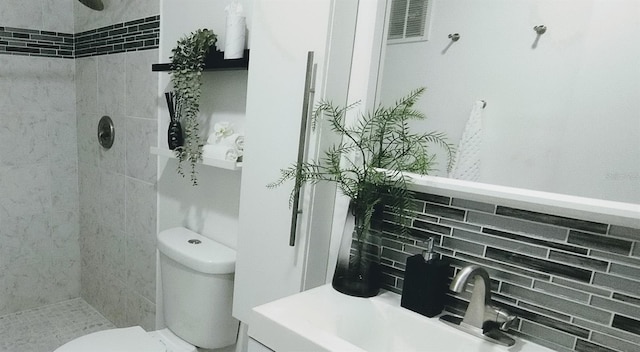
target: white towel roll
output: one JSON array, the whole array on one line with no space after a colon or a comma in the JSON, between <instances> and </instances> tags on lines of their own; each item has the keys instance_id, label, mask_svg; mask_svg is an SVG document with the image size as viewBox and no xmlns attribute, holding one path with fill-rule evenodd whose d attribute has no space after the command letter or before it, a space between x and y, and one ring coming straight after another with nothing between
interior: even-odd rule
<instances>
[{"instance_id":1,"label":"white towel roll","mask_svg":"<svg viewBox=\"0 0 640 352\"><path fill-rule=\"evenodd\" d=\"M464 130L459 144L457 150L449 177L452 178L473 181L478 181L480 174L480 156L482 140L482 113L484 105L484 101L476 101L473 106Z\"/></svg>"},{"instance_id":2,"label":"white towel roll","mask_svg":"<svg viewBox=\"0 0 640 352\"><path fill-rule=\"evenodd\" d=\"M237 150L233 147L225 145L219 144L211 145L213 144L208 144L203 146L203 157L208 158L220 160L237 161L238 157L240 156Z\"/></svg>"},{"instance_id":3,"label":"white towel roll","mask_svg":"<svg viewBox=\"0 0 640 352\"><path fill-rule=\"evenodd\" d=\"M219 144L221 144L233 147L239 151L243 151L244 149L244 135L237 133L235 133L228 136L224 137L223 137Z\"/></svg>"},{"instance_id":4,"label":"white towel roll","mask_svg":"<svg viewBox=\"0 0 640 352\"><path fill-rule=\"evenodd\" d=\"M242 58L244 53L246 26L246 20L244 15L242 6L235 0L234 2L227 6L225 10L227 12L226 21L225 46L224 55L224 59L235 59Z\"/></svg>"}]
</instances>

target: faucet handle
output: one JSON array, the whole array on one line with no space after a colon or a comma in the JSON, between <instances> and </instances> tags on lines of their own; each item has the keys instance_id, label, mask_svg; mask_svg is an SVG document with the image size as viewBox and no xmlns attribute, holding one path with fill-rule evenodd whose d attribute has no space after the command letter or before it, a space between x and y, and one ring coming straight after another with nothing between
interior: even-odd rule
<instances>
[{"instance_id":1,"label":"faucet handle","mask_svg":"<svg viewBox=\"0 0 640 352\"><path fill-rule=\"evenodd\" d=\"M508 331L516 320L516 316L511 314L506 310L502 308L491 306L486 306L485 313L485 323L491 323L491 325L497 324L498 328L503 331Z\"/></svg>"}]
</instances>

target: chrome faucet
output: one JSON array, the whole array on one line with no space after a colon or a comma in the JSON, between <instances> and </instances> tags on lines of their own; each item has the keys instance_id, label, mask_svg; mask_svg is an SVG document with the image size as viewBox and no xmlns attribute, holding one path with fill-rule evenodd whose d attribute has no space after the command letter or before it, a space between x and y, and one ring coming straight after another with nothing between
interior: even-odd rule
<instances>
[{"instance_id":1,"label":"chrome faucet","mask_svg":"<svg viewBox=\"0 0 640 352\"><path fill-rule=\"evenodd\" d=\"M465 289L468 283L473 280L473 290L469 304L463 318L446 315L439 318L444 322L461 330L490 341L509 346L513 345L516 342L511 338L498 330L507 331L516 318L504 309L498 308L491 305L491 282L488 274L486 270L476 265L471 265L462 269L453 280L450 286L450 290L457 293L462 293Z\"/></svg>"}]
</instances>

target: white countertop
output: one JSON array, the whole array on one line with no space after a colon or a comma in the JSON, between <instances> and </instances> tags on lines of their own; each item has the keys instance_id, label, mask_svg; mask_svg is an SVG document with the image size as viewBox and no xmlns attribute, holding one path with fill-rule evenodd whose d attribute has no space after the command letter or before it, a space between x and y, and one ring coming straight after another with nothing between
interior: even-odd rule
<instances>
[{"instance_id":1,"label":"white countertop","mask_svg":"<svg viewBox=\"0 0 640 352\"><path fill-rule=\"evenodd\" d=\"M441 322L436 318L428 318L400 307L400 296L391 292L383 292L376 297L368 298L351 297L337 292L329 284L306 291L272 302L254 308L249 325L248 335L276 352L297 351L387 351L482 352L545 352L551 350L531 342L516 338L516 345L509 347L501 346L470 335L448 326Z\"/></svg>"}]
</instances>

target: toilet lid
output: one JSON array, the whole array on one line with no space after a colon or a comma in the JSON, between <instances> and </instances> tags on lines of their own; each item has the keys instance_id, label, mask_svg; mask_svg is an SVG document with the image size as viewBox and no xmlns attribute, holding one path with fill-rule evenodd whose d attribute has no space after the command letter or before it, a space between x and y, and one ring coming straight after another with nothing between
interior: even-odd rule
<instances>
[{"instance_id":1,"label":"toilet lid","mask_svg":"<svg viewBox=\"0 0 640 352\"><path fill-rule=\"evenodd\" d=\"M134 327L105 330L89 334L78 338L69 342L54 351L57 352L84 352L88 351L95 352L167 352L166 347L158 341L149 336L147 332L139 326Z\"/></svg>"}]
</instances>

